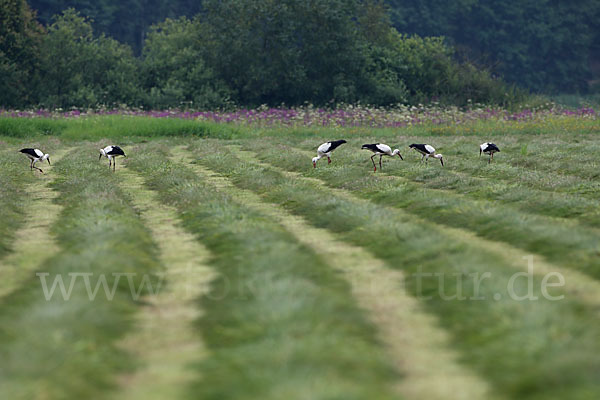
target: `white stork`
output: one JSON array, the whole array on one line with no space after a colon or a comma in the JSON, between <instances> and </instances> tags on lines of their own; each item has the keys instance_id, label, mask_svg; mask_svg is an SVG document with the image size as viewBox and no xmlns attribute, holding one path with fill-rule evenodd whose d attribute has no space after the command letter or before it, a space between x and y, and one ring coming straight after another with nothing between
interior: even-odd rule
<instances>
[{"instance_id":1,"label":"white stork","mask_svg":"<svg viewBox=\"0 0 600 400\"><path fill-rule=\"evenodd\" d=\"M391 147L385 144L379 143L374 144L366 144L362 145L361 149L366 149L372 152L371 160L373 164L375 173L377 171L375 163L373 157L379 155L379 160L380 170L382 167L382 158L384 155L392 157L398 155L403 161L403 158L398 148L392 151Z\"/></svg>"},{"instance_id":2,"label":"white stork","mask_svg":"<svg viewBox=\"0 0 600 400\"><path fill-rule=\"evenodd\" d=\"M116 162L116 157L118 156L122 156L126 157L125 153L124 152L119 146L111 145L110 146L106 146L105 148L99 150L100 152L99 160L100 160L102 156L103 156L109 159L109 169L111 165L111 163L113 167L113 171L115 170ZM113 158L115 158L114 162Z\"/></svg>"},{"instance_id":3,"label":"white stork","mask_svg":"<svg viewBox=\"0 0 600 400\"><path fill-rule=\"evenodd\" d=\"M31 160L30 167L31 170L36 169L43 173L43 170L34 166L38 161L42 161L47 160L50 166L49 154L44 154L41 150L32 148L25 148L20 150L21 153L23 153Z\"/></svg>"},{"instance_id":4,"label":"white stork","mask_svg":"<svg viewBox=\"0 0 600 400\"><path fill-rule=\"evenodd\" d=\"M482 153L484 153L490 155L488 162L489 164L493 160L493 156L495 152L500 152L500 149L495 144L490 142L487 142L480 145L480 158Z\"/></svg>"},{"instance_id":5,"label":"white stork","mask_svg":"<svg viewBox=\"0 0 600 400\"><path fill-rule=\"evenodd\" d=\"M444 166L443 158L442 154L438 154L433 146L426 144L412 144L408 147L415 150L423 155L421 161L422 162L424 158L428 163L429 156L440 160L442 166Z\"/></svg>"},{"instance_id":6,"label":"white stork","mask_svg":"<svg viewBox=\"0 0 600 400\"><path fill-rule=\"evenodd\" d=\"M344 140L336 140L334 141L330 141L322 144L318 147L317 152L317 156L312 159L313 167L316 168L317 161L326 156L328 159L328 163L331 163L331 159L330 157L332 152L341 145L348 142Z\"/></svg>"}]
</instances>

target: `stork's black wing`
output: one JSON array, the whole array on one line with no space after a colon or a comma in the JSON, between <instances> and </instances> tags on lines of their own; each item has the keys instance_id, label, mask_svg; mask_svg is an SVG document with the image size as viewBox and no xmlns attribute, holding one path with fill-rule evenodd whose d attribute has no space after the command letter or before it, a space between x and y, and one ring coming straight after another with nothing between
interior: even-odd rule
<instances>
[{"instance_id":1,"label":"stork's black wing","mask_svg":"<svg viewBox=\"0 0 600 400\"><path fill-rule=\"evenodd\" d=\"M330 152L334 150L341 145L345 143L348 143L344 140L337 140L333 141L330 141L329 143L330 145L327 151L328 152Z\"/></svg>"},{"instance_id":2,"label":"stork's black wing","mask_svg":"<svg viewBox=\"0 0 600 400\"><path fill-rule=\"evenodd\" d=\"M413 148L423 154L429 154L429 151L426 149L425 144L412 144L408 147Z\"/></svg>"},{"instance_id":3,"label":"stork's black wing","mask_svg":"<svg viewBox=\"0 0 600 400\"><path fill-rule=\"evenodd\" d=\"M362 145L361 149L367 149L375 153L381 153L381 150L377 147L379 144L380 143L376 143L374 144L366 144Z\"/></svg>"},{"instance_id":4,"label":"stork's black wing","mask_svg":"<svg viewBox=\"0 0 600 400\"><path fill-rule=\"evenodd\" d=\"M25 149L21 149L20 152L31 156L35 158L39 158L40 157L36 152L34 148L23 148Z\"/></svg>"},{"instance_id":5,"label":"stork's black wing","mask_svg":"<svg viewBox=\"0 0 600 400\"><path fill-rule=\"evenodd\" d=\"M124 151L118 146L112 146L112 149L107 152L108 155L116 156L117 155L125 155Z\"/></svg>"},{"instance_id":6,"label":"stork's black wing","mask_svg":"<svg viewBox=\"0 0 600 400\"><path fill-rule=\"evenodd\" d=\"M500 150L497 145L496 145L493 143L488 143L486 149L485 148L484 152L488 152L492 151L496 152L500 152Z\"/></svg>"}]
</instances>

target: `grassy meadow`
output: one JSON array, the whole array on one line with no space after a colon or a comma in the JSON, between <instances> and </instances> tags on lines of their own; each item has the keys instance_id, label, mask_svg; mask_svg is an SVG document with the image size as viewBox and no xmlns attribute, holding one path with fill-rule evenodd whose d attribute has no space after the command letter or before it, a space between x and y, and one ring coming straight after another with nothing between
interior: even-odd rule
<instances>
[{"instance_id":1,"label":"grassy meadow","mask_svg":"<svg viewBox=\"0 0 600 400\"><path fill-rule=\"evenodd\" d=\"M441 114L432 110L406 109L396 125L379 114L327 114L314 109L298 114L174 115L0 116L0 399L598 399L600 395L600 164L598 160L600 125L592 112L540 112L499 115L489 110ZM384 157L382 170L373 171L369 153L360 146L378 141L399 149L404 159ZM17 150L35 146L50 154L51 165L39 163L45 174L29 170L28 160ZM105 159L98 160L98 148L111 144L122 146L128 158L119 158L114 174ZM436 159L421 164L421 156L407 147L412 143L429 143L444 155L444 168ZM346 138L328 165L326 157L311 167L319 143ZM492 162L479 154L479 143L493 140L501 149Z\"/></svg>"}]
</instances>

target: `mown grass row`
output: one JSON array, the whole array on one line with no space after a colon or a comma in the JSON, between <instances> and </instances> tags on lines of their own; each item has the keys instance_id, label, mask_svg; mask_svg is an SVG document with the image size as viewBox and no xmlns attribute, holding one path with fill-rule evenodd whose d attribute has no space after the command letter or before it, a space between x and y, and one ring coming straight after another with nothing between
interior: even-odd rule
<instances>
[{"instance_id":1,"label":"mown grass row","mask_svg":"<svg viewBox=\"0 0 600 400\"><path fill-rule=\"evenodd\" d=\"M561 192L555 191L550 188L536 189L521 180L522 175L535 174L537 184L544 181L552 182L554 177L542 170L532 171L526 168L520 168L520 175L512 180L504 175L501 180L494 177L482 178L475 176L481 171L502 175L506 168L506 156L492 164L488 164L485 156L482 161L468 154L456 155L446 162L448 168L437 168L437 164L429 167L422 165L416 160L417 156L407 153L407 163L390 163L388 168L381 172L408 179L421 184L427 188L448 190L465 195L476 200L491 200L498 204L506 204L528 213L561 218L568 218L581 224L600 228L600 201L595 197L584 197L577 193ZM581 179L571 191L580 191L584 187L593 188L597 183ZM367 154L353 153L350 163L359 164L369 158ZM459 173L456 169L464 171Z\"/></svg>"},{"instance_id":2,"label":"mown grass row","mask_svg":"<svg viewBox=\"0 0 600 400\"><path fill-rule=\"evenodd\" d=\"M503 138L508 143L503 143L502 152L496 155L494 163L488 165L484 156L482 160L476 160L473 155L460 150L451 160L452 170L466 173L472 176L511 183L517 182L524 187L553 192L561 192L566 195L583 196L593 200L597 199L597 195L600 191L600 185L597 181L598 173L598 162L593 157L593 149L588 148L589 141L579 144L566 145L561 141L551 137L531 138L517 138L513 137ZM569 135L570 138L576 138L576 135Z\"/></svg>"},{"instance_id":3,"label":"mown grass row","mask_svg":"<svg viewBox=\"0 0 600 400\"><path fill-rule=\"evenodd\" d=\"M345 157L349 154L360 154L365 165L370 164L368 152L359 150L362 143L374 143L382 141L401 150L408 163L400 164L397 168L404 169L417 163L421 156L407 147L411 143L430 143L444 156L448 171L463 173L476 177L488 179L494 182L518 183L524 187L540 190L587 196L591 199L596 199L600 186L595 178L598 176L598 163L594 157L596 147L593 137L580 135L573 132L560 136L533 136L512 134L492 139L503 151L495 155L495 163L488 164L488 155L479 156L479 142L492 140L488 137L477 138L469 136L412 136L402 130L393 137L384 137L378 132L369 133L357 139L346 132L338 132L335 136L325 137L321 135L306 139L289 137L284 139L291 145L313 153L319 144L332 138L346 138L350 143L336 152L335 158ZM283 140L274 138L276 143Z\"/></svg>"},{"instance_id":4,"label":"mown grass row","mask_svg":"<svg viewBox=\"0 0 600 400\"><path fill-rule=\"evenodd\" d=\"M481 158L477 157L477 148L469 147L468 139L460 138L454 140L452 147L459 150L459 154L447 156L446 162L447 168L440 169L435 166L427 168L419 163L420 156L411 151L404 151L406 162L398 163L394 160L381 172L403 177L422 184L425 188L451 190L477 200L491 200L509 205L529 213L562 218L570 218L579 223L600 228L600 202L595 196L584 197L577 193L558 192L548 188L540 189L532 187L522 180L523 176L535 174L535 183L554 181L554 176L549 176L546 171L532 171L525 168L520 168L519 176L512 179L503 175L503 171L514 168L507 164L504 152L501 159L492 164L487 164L487 156ZM370 153L357 151L345 151L341 160L336 153L337 164L364 165L367 173ZM571 191L581 191L586 186L590 192L597 183L581 179ZM295 149L304 150L307 158L313 154L305 149L311 144L305 141L292 144ZM355 149L360 148L360 142L351 139L349 146ZM512 155L508 148L506 157L523 157ZM489 174L487 178L476 176L482 174Z\"/></svg>"},{"instance_id":5,"label":"mown grass row","mask_svg":"<svg viewBox=\"0 0 600 400\"><path fill-rule=\"evenodd\" d=\"M375 177L359 154L354 156L358 160L354 163L337 163L330 166L314 169L307 167L307 154L285 145L269 149L265 142L254 141L245 143L245 147L256 150L260 158L285 169L321 179L332 187L352 190L362 197L378 203L404 209L434 223L467 229L487 239L508 243L516 247L545 256L549 260L578 270L596 278L600 277L600 262L596 230L567 223L561 224L559 220L522 212L495 201L477 200L450 192L430 189L402 177L406 169L426 169L430 177L439 176L444 180L448 173L438 165L422 166L418 165L400 168L384 167L383 174L379 173ZM549 197L545 203L548 208L561 206L554 198Z\"/></svg>"},{"instance_id":6,"label":"mown grass row","mask_svg":"<svg viewBox=\"0 0 600 400\"><path fill-rule=\"evenodd\" d=\"M34 181L34 177L29 169L28 164L20 154L10 149L0 152L0 213L2 220L0 224L0 258L4 257L10 250L12 241L14 237L15 232L23 222L25 217L24 208L26 204L23 200L24 196L24 189L25 185Z\"/></svg>"},{"instance_id":7,"label":"mown grass row","mask_svg":"<svg viewBox=\"0 0 600 400\"><path fill-rule=\"evenodd\" d=\"M537 169L562 175L571 175L586 179L595 179L600 177L600 165L597 155L600 150L600 145L595 136L571 134L557 137L547 137L541 140L532 140L525 148L515 152L513 148L509 148L507 160L512 166L524 166L531 169Z\"/></svg>"},{"instance_id":8,"label":"mown grass row","mask_svg":"<svg viewBox=\"0 0 600 400\"><path fill-rule=\"evenodd\" d=\"M55 149L60 143L56 140L31 140L26 142L0 139L0 181L0 213L2 220L0 224L0 259L10 251L16 230L23 224L25 216L25 209L29 200L25 191L27 185L35 185L39 180L39 172L30 170L28 157L18 152L22 147L39 147L46 148L50 151Z\"/></svg>"},{"instance_id":9,"label":"mown grass row","mask_svg":"<svg viewBox=\"0 0 600 400\"><path fill-rule=\"evenodd\" d=\"M202 308L206 312L197 325L211 354L198 366L201 379L192 389L194 396L209 399L234 398L238 399L327 398L361 399L368 398L393 398L390 388L395 376L375 336L374 331L352 298L349 286L329 268L325 262L274 221L233 200L226 194L205 183L186 166L161 159L158 144L142 146L140 155L128 161L128 165L143 174L150 187L158 191L161 199L179 210L184 227L198 237L214 256L210 263L219 275L213 282L210 293L202 298Z\"/></svg>"},{"instance_id":10,"label":"mown grass row","mask_svg":"<svg viewBox=\"0 0 600 400\"><path fill-rule=\"evenodd\" d=\"M156 261L156 246L126 197L118 188L117 177L102 164L90 163L85 151L74 151L58 163L54 168L59 177L52 185L60 194L58 201L64 208L53 230L61 250L38 268L37 272L44 275L32 276L20 289L2 300L0 306L0 399L37 399L111 398L110 392L116 385L115 377L120 371L130 370L134 364L127 354L116 346L117 341L129 330L132 313L136 310L136 295L148 294L148 287L143 283L151 283L156 290L158 282L153 274L161 268ZM55 279L63 279L66 301L58 282L51 295ZM106 279L107 287L97 286L102 277ZM86 288L84 274L88 277L90 287ZM113 274L134 274L118 278ZM41 283L45 279L46 287Z\"/></svg>"},{"instance_id":11,"label":"mown grass row","mask_svg":"<svg viewBox=\"0 0 600 400\"><path fill-rule=\"evenodd\" d=\"M530 399L584 399L600 395L600 388L596 376L600 363L593 354L599 350L600 344L596 339L600 333L595 311L570 298L554 301L545 300L540 292L540 277L532 277L533 295L540 299L517 301L507 295L507 283L516 271L499 260L491 258L480 248L416 222L414 218L398 210L335 192L302 178L292 179L275 170L238 159L221 146L208 142L196 142L191 150L203 155L201 162L227 176L240 187L258 192L267 200L282 205L292 212L303 216L316 226L329 229L351 243L364 247L388 263L391 268L401 268L410 278L406 283L408 290L416 296L432 297L423 301L426 308L440 319L441 323L452 335L456 348L460 350L465 364L482 373L493 385L499 397ZM265 160L290 167L298 160L266 153ZM527 292L527 282L515 280L515 293ZM490 279L481 280L478 289L474 279L490 273ZM436 274L425 278L417 279L420 273ZM337 177L329 175L316 175L325 180ZM347 181L356 181L357 177L351 173ZM565 292L550 290L553 296Z\"/></svg>"}]
</instances>

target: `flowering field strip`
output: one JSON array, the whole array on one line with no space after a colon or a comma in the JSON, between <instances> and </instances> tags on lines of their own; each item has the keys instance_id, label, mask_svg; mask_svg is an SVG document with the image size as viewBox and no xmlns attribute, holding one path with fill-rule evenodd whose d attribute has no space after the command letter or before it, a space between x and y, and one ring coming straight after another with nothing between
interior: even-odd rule
<instances>
[{"instance_id":1,"label":"flowering field strip","mask_svg":"<svg viewBox=\"0 0 600 400\"><path fill-rule=\"evenodd\" d=\"M264 130L268 131L293 128L304 131L304 135L323 130L344 130L362 135L369 130L385 130L390 136L400 129L414 135L478 135L495 136L509 133L536 134L561 134L572 131L600 133L600 126L597 122L598 114L593 108L581 108L577 110L567 110L548 104L542 108L528 109L517 112L474 105L471 109L445 108L434 105L424 106L398 106L390 108L375 108L364 106L346 106L335 109L326 109L309 106L294 108L274 108L242 109L229 112L164 110L166 111L115 110L50 112L45 110L27 111L16 111L0 110L0 134L11 136L23 136L29 130L44 134L65 134L70 137L80 138L124 136L190 135L226 138L236 136L240 128L245 134ZM171 120L170 124L142 122L147 119L156 121Z\"/></svg>"},{"instance_id":2,"label":"flowering field strip","mask_svg":"<svg viewBox=\"0 0 600 400\"><path fill-rule=\"evenodd\" d=\"M17 291L4 298L0 306L0 399L23 399L108 398L118 372L133 368L135 362L116 344L131 328L132 316L138 308L131 290L143 296L149 291L142 278L156 287L157 283L152 274L160 269L156 259L156 246L125 195L118 188L118 176L109 171L104 163L90 162L89 144L84 144L63 157L53 168L56 178L51 186L60 193L56 201L63 207L57 222L52 229L61 250L37 268L38 276L33 276ZM103 275L108 282L108 294L100 287L94 296L92 292ZM131 274L115 285L115 274ZM63 281L64 287L58 283L53 287L56 278ZM89 278L87 287L84 276Z\"/></svg>"},{"instance_id":3,"label":"flowering field strip","mask_svg":"<svg viewBox=\"0 0 600 400\"><path fill-rule=\"evenodd\" d=\"M491 257L475 243L423 223L424 219L416 218L400 209L380 203L374 193L369 193L349 183L361 181L358 170L352 167L325 167L315 171L307 167L305 156L298 157L291 151L275 154L267 152L260 153L260 160L277 166L269 167L261 163L239 158L215 141L195 141L191 148L194 154L203 154L202 163L221 173L241 188L254 191L267 201L282 205L291 212L300 215L317 227L325 228L349 243L366 248L393 268L401 269L409 277L424 271L434 278L420 281L409 279L405 282L408 290L420 300L425 308L439 319L441 324L451 335L454 347L461 352L463 362L479 372L492 386L498 398L540 398L558 399L581 393L600 393L600 387L592 371L598 362L590 352L600 344L592 338L600 329L595 317L598 309L586 306L571 296L558 302L541 299L537 301L517 301L501 296L495 300L488 298L494 294L506 292L506 284L515 269L500 258ZM459 300L461 294L468 298L474 294L475 287L471 281L472 274L488 272L493 278L482 283L478 293L487 299L478 301ZM300 173L296 180L285 174L281 169ZM533 290L537 292L541 277L533 277ZM314 178L321 180L328 187L314 183ZM439 294L440 286L444 287L444 298ZM378 184L390 179L376 178ZM242 148L248 148L250 143L243 143ZM548 367L540 370L540 363Z\"/></svg>"},{"instance_id":4,"label":"flowering field strip","mask_svg":"<svg viewBox=\"0 0 600 400\"><path fill-rule=\"evenodd\" d=\"M183 227L196 236L213 254L210 264L218 274L208 294L201 299L202 309L206 311L196 324L209 351L208 356L198 364L198 380L190 389L190 397L251 399L312 398L394 398L391 387L396 377L371 325L352 297L350 287L312 249L301 243L277 222L246 205L218 186L204 179L177 157L168 161L168 147L157 142L140 147L140 153L127 164L143 175L148 185L159 193L160 199L178 210Z\"/></svg>"}]
</instances>

